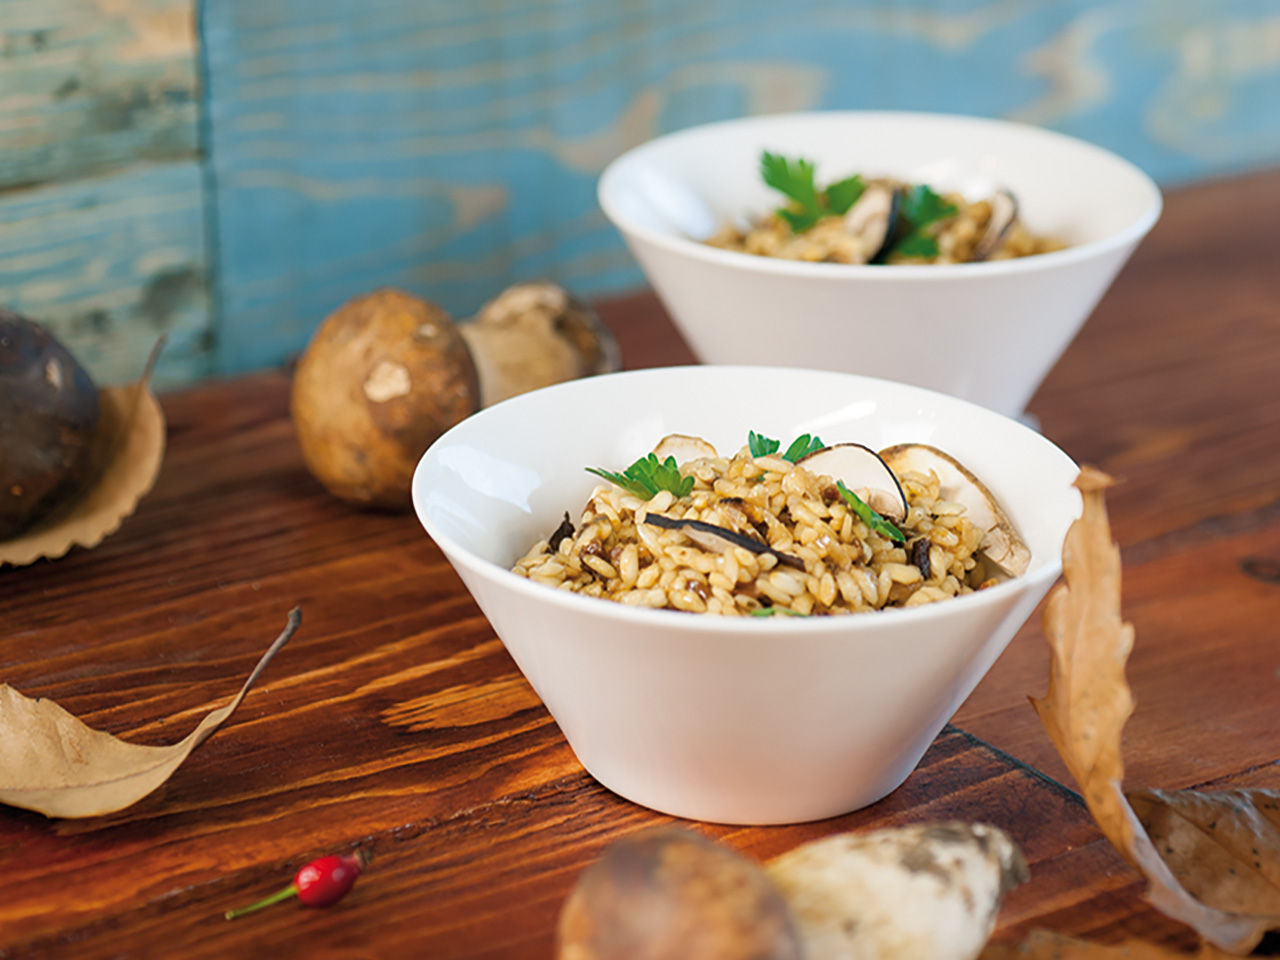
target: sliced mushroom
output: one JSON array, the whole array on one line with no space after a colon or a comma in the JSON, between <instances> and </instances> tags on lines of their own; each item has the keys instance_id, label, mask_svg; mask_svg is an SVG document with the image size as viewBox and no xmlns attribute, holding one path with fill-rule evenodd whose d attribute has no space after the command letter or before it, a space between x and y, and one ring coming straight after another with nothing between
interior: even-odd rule
<instances>
[{"instance_id":1,"label":"sliced mushroom","mask_svg":"<svg viewBox=\"0 0 1280 960\"><path fill-rule=\"evenodd\" d=\"M667 457L673 457L678 465L697 459L718 457L716 449L708 442L701 438L682 434L670 434L663 438L652 451L659 461L665 461Z\"/></svg>"},{"instance_id":2,"label":"sliced mushroom","mask_svg":"<svg viewBox=\"0 0 1280 960\"><path fill-rule=\"evenodd\" d=\"M892 184L882 181L873 181L864 190L859 198L844 215L844 226L847 232L859 241L864 263L874 262L886 252L894 230L899 200L899 194Z\"/></svg>"},{"instance_id":3,"label":"sliced mushroom","mask_svg":"<svg viewBox=\"0 0 1280 960\"><path fill-rule=\"evenodd\" d=\"M755 554L772 554L780 564L804 570L804 562L800 558L777 551L769 545L746 534L700 520L671 518L658 514L646 514L643 522L666 529L680 530L693 542L703 549L713 552L725 552L734 547L741 547Z\"/></svg>"},{"instance_id":4,"label":"sliced mushroom","mask_svg":"<svg viewBox=\"0 0 1280 960\"><path fill-rule=\"evenodd\" d=\"M1018 215L1018 203L1013 194L1005 189L998 189L989 202L991 213L984 233L975 246L970 261L983 261L991 257L1003 243Z\"/></svg>"},{"instance_id":5,"label":"sliced mushroom","mask_svg":"<svg viewBox=\"0 0 1280 960\"><path fill-rule=\"evenodd\" d=\"M967 519L985 532L979 548L989 561L1009 576L1017 576L1026 572L1030 561L1030 550L990 490L970 471L947 453L926 444L900 444L880 451L881 458L895 473L917 472L926 475L933 471L940 481L942 498L965 506Z\"/></svg>"},{"instance_id":6,"label":"sliced mushroom","mask_svg":"<svg viewBox=\"0 0 1280 960\"><path fill-rule=\"evenodd\" d=\"M803 457L796 463L817 476L824 475L843 482L846 487L886 519L897 522L905 520L908 508L906 498L896 476L888 464L870 448L858 443L844 443L826 447Z\"/></svg>"},{"instance_id":7,"label":"sliced mushroom","mask_svg":"<svg viewBox=\"0 0 1280 960\"><path fill-rule=\"evenodd\" d=\"M572 538L575 533L575 527L570 518L568 511L565 511L561 522L548 539L549 551L553 553L557 552L561 542L566 539Z\"/></svg>"}]
</instances>

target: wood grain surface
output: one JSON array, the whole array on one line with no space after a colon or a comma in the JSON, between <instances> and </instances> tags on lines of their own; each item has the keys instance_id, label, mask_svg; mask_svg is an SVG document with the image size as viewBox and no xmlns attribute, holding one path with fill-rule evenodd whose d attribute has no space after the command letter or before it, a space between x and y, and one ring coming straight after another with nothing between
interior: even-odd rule
<instances>
[{"instance_id":1,"label":"wood grain surface","mask_svg":"<svg viewBox=\"0 0 1280 960\"><path fill-rule=\"evenodd\" d=\"M142 162L194 159L197 147L196 43L192 0L4 0L0 5L0 190L69 181Z\"/></svg>"},{"instance_id":2,"label":"wood grain surface","mask_svg":"<svg viewBox=\"0 0 1280 960\"><path fill-rule=\"evenodd\" d=\"M193 0L0 0L0 304L42 322L63 340L100 383L134 380L159 332L167 332L171 341L156 371L159 384L189 383L211 372L212 334L202 169L198 158L197 63Z\"/></svg>"},{"instance_id":3,"label":"wood grain surface","mask_svg":"<svg viewBox=\"0 0 1280 960\"><path fill-rule=\"evenodd\" d=\"M550 957L557 911L576 875L611 839L667 819L615 797L588 778L439 551L410 516L357 513L329 497L304 470L287 416L288 375L276 371L164 396L170 444L157 488L118 532L95 550L0 573L0 678L27 694L52 697L94 725L142 743L172 743L231 695L296 603L304 623L230 721L156 793L124 812L88 821L60 821L0 808L0 957ZM1126 612L1139 632L1130 672L1139 703L1124 740L1133 785L1280 786L1279 650L1280 562L1280 274L1266 261L1266 240L1280 212L1280 173L1182 191L1168 198L1168 213L1032 402L1049 438L1122 478L1110 505L1124 555ZM1131 935L1190 947L1194 937L1144 904L1138 879L1102 840L1058 766L1026 696L1043 690L1047 672L1038 620L1030 621L901 789L867 810L834 820L783 828L696 827L762 859L836 830L949 818L988 820L1010 831L1030 860L1033 878L1006 901L997 936L1011 938L1036 925L1113 942ZM221 912L283 886L305 860L361 846L375 859L351 895L327 912L285 905L228 924ZM687 362L692 356L648 294L601 305L632 367Z\"/></svg>"},{"instance_id":4,"label":"wood grain surface","mask_svg":"<svg viewBox=\"0 0 1280 960\"><path fill-rule=\"evenodd\" d=\"M70 348L99 384L135 381L158 336L165 332L170 340L157 366L157 384L186 383L209 374L211 351L211 327L205 254L205 227L200 168L194 160L170 163L138 164L123 171L0 194L0 303L45 325Z\"/></svg>"}]
</instances>

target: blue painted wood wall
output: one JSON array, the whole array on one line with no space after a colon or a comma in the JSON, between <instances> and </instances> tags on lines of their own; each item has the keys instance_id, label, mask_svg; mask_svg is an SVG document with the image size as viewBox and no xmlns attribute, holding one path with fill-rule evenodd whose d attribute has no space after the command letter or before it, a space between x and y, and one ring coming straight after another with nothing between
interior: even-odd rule
<instances>
[{"instance_id":1,"label":"blue painted wood wall","mask_svg":"<svg viewBox=\"0 0 1280 960\"><path fill-rule=\"evenodd\" d=\"M170 384L279 363L299 351L320 320L346 298L386 283L409 287L464 317L508 283L542 275L592 295L637 287L643 280L593 198L597 173L618 153L663 131L742 114L815 108L929 109L1008 117L1049 126L1099 143L1130 158L1167 184L1280 163L1280 5L1271 0L624 0L206 0L0 0L0 301L50 322L103 378L130 376L158 329L175 338L160 371Z\"/></svg>"}]
</instances>

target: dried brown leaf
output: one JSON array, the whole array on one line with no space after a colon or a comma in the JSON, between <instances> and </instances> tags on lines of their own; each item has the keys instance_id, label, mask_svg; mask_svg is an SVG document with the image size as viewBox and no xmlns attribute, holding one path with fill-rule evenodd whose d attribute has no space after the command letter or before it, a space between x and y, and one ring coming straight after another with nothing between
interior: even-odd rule
<instances>
[{"instance_id":1,"label":"dried brown leaf","mask_svg":"<svg viewBox=\"0 0 1280 960\"><path fill-rule=\"evenodd\" d=\"M40 812L51 817L81 818L116 812L135 803L163 784L190 753L230 717L272 658L294 634L300 622L300 611L294 608L283 631L258 662L239 692L228 705L209 713L187 737L175 744L163 747L132 744L90 727L50 699L30 699L6 684L0 684L0 803Z\"/></svg>"},{"instance_id":2,"label":"dried brown leaf","mask_svg":"<svg viewBox=\"0 0 1280 960\"><path fill-rule=\"evenodd\" d=\"M1044 613L1044 627L1052 652L1048 692L1044 698L1031 700L1103 834L1148 881L1147 899L1166 915L1189 925L1214 945L1238 955L1252 951L1267 930L1280 929L1280 846L1277 842L1277 795L1266 791L1238 791L1222 794L1149 791L1134 796L1135 808L1122 790L1121 732L1134 707L1124 668L1134 640L1133 628L1121 619L1121 561L1108 524L1104 493L1112 480L1096 469L1085 467L1075 483L1083 495L1083 514L1069 529L1062 554L1065 582L1051 593Z\"/></svg>"},{"instance_id":3,"label":"dried brown leaf","mask_svg":"<svg viewBox=\"0 0 1280 960\"><path fill-rule=\"evenodd\" d=\"M124 519L133 513L142 497L152 488L158 473L165 445L165 420L160 406L149 387L151 365L159 349L159 343L141 379L133 384L106 387L99 390L99 417L89 454L89 464L84 481L47 516L17 536L0 542L0 564L25 565L42 558L55 559L65 555L74 545L90 549L119 528Z\"/></svg>"},{"instance_id":4,"label":"dried brown leaf","mask_svg":"<svg viewBox=\"0 0 1280 960\"><path fill-rule=\"evenodd\" d=\"M1201 944L1199 952L1192 954L1141 941L1131 940L1113 945L1092 943L1045 930L1032 930L1021 944L988 944L978 960L1220 960L1228 955L1209 944Z\"/></svg>"}]
</instances>

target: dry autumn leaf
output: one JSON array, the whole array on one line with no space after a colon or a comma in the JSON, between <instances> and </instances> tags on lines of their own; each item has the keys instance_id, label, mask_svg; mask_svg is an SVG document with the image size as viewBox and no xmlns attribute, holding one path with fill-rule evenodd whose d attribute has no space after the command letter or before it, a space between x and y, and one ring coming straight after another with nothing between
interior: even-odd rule
<instances>
[{"instance_id":1,"label":"dry autumn leaf","mask_svg":"<svg viewBox=\"0 0 1280 960\"><path fill-rule=\"evenodd\" d=\"M1103 496L1111 478L1086 466L1075 483L1083 495L1083 513L1067 533L1063 556L1064 581L1050 595L1043 619L1052 654L1047 696L1032 701L1053 742L1080 787L1085 801L1103 834L1148 881L1147 899L1161 912L1194 928L1209 942L1232 953L1245 954L1254 948L1267 930L1280 929L1280 793L1258 790L1215 793L1144 791L1127 796L1122 788L1121 730L1134 707L1124 668L1134 640L1133 628L1121 619L1121 567L1119 550L1112 540Z\"/></svg>"},{"instance_id":2,"label":"dry autumn leaf","mask_svg":"<svg viewBox=\"0 0 1280 960\"><path fill-rule=\"evenodd\" d=\"M99 419L94 433L85 480L45 518L17 536L0 542L0 565L24 566L42 558L55 559L64 555L74 546L92 548L117 529L125 518L132 514L141 498L152 488L158 473L165 445L165 423L163 413L149 386L152 365L164 341L158 342L138 383L99 389Z\"/></svg>"},{"instance_id":3,"label":"dry autumn leaf","mask_svg":"<svg viewBox=\"0 0 1280 960\"><path fill-rule=\"evenodd\" d=\"M164 783L190 753L230 717L272 658L294 634L300 622L300 610L292 610L284 630L263 655L232 702L208 714L188 736L176 744L162 747L133 744L89 727L52 700L27 698L6 684L0 684L0 803L40 812L51 817L80 818L112 813L134 804Z\"/></svg>"}]
</instances>

